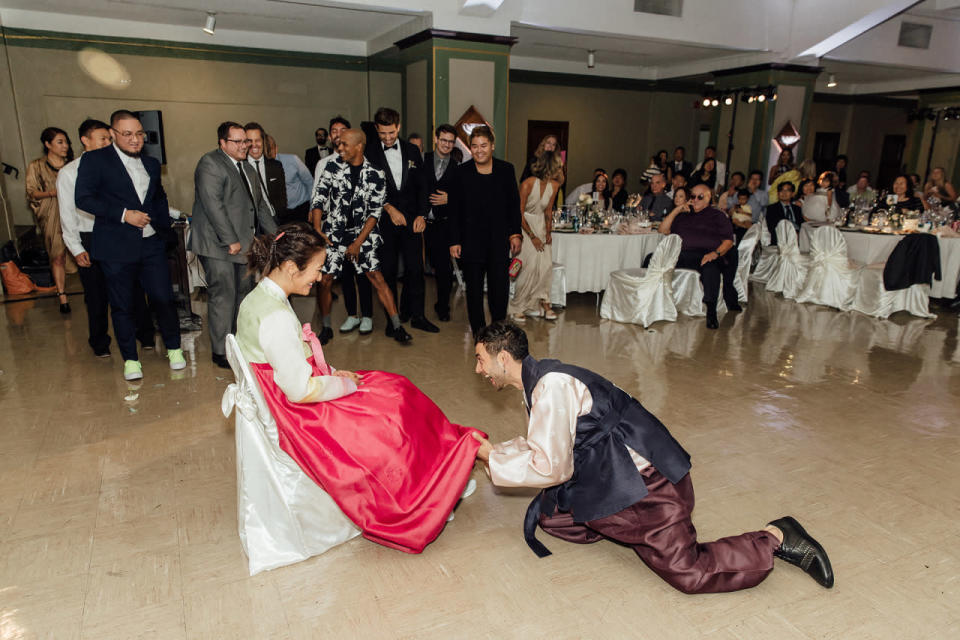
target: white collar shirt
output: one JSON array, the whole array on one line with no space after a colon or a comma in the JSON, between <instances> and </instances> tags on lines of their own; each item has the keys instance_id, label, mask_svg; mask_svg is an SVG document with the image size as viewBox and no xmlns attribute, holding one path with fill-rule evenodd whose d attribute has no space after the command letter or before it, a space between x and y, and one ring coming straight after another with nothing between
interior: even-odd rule
<instances>
[{"instance_id":1,"label":"white collar shirt","mask_svg":"<svg viewBox=\"0 0 960 640\"><path fill-rule=\"evenodd\" d=\"M123 152L114 144L114 148L125 168L131 180L142 205L149 187L150 177L142 161L139 157L132 157ZM147 224L142 230L144 238L152 236L156 233L151 224Z\"/></svg>"},{"instance_id":2,"label":"white collar shirt","mask_svg":"<svg viewBox=\"0 0 960 640\"><path fill-rule=\"evenodd\" d=\"M86 251L82 244L80 234L84 232L92 232L95 220L94 216L77 208L74 201L75 187L81 156L62 167L56 181L61 228L64 241L71 254L75 256Z\"/></svg>"},{"instance_id":3,"label":"white collar shirt","mask_svg":"<svg viewBox=\"0 0 960 640\"><path fill-rule=\"evenodd\" d=\"M399 191L401 187L402 175L402 155L399 148L399 139L394 144L393 148L388 149L381 143L382 149L388 165L396 187Z\"/></svg>"},{"instance_id":4,"label":"white collar shirt","mask_svg":"<svg viewBox=\"0 0 960 640\"><path fill-rule=\"evenodd\" d=\"M257 171L260 182L260 188L264 200L270 209L272 215L277 215L272 204L269 200L269 194L267 186L267 179L265 169L266 158L262 155L260 159L255 159L247 155L247 162Z\"/></svg>"}]
</instances>

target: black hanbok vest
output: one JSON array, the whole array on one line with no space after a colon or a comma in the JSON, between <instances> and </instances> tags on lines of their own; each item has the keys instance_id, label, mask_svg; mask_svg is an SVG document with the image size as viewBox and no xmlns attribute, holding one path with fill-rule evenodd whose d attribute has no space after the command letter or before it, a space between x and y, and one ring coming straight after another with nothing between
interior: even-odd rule
<instances>
[{"instance_id":1,"label":"black hanbok vest","mask_svg":"<svg viewBox=\"0 0 960 640\"><path fill-rule=\"evenodd\" d=\"M529 414L532 392L541 378L549 372L568 374L586 385L592 397L592 407L589 413L578 418L574 446L574 475L565 483L543 490L530 505L525 518L524 533L528 545L541 558L551 553L534 537L540 514L552 515L555 509L572 514L576 522L582 523L612 515L643 499L648 493L644 480L629 453L628 447L646 459L664 476L676 485L690 470L690 456L672 436L664 425L635 399L606 379L588 370L550 359L537 361L530 355L522 361L522 380Z\"/></svg>"}]
</instances>

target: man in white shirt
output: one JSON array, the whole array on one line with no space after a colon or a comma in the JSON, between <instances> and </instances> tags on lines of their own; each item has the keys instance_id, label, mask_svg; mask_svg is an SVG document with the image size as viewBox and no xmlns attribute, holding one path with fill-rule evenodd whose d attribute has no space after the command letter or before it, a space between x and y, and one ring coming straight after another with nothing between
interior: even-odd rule
<instances>
[{"instance_id":1,"label":"man in white shirt","mask_svg":"<svg viewBox=\"0 0 960 640\"><path fill-rule=\"evenodd\" d=\"M75 201L75 187L81 156L66 165L58 172L57 183L58 202L62 232L65 243L78 265L88 319L88 342L97 357L109 357L111 339L108 333L108 293L107 284L100 264L90 257L95 216L76 208ZM91 151L111 146L110 126L99 120L87 119L79 126L78 135L85 151ZM133 298L137 325L137 339L146 350L154 347L154 327L142 290L137 282Z\"/></svg>"},{"instance_id":2,"label":"man in white shirt","mask_svg":"<svg viewBox=\"0 0 960 640\"><path fill-rule=\"evenodd\" d=\"M267 203L275 219L285 214L287 208L286 181L283 166L278 160L268 157L266 153L266 133L262 126L255 122L248 122L244 127L248 147L247 152L247 161L255 170Z\"/></svg>"},{"instance_id":3,"label":"man in white shirt","mask_svg":"<svg viewBox=\"0 0 960 640\"><path fill-rule=\"evenodd\" d=\"M698 542L691 518L694 502L689 456L664 426L635 399L594 372L554 360L535 360L529 353L526 335L517 325L498 321L480 330L475 343L476 370L499 389L513 386L523 392L529 418L528 435L495 445L474 433L481 446L476 456L487 464L492 482L497 486L542 488L525 515L524 534L529 547L540 557L551 554L535 537L536 526L559 539L582 544L607 539L632 547L644 562L673 587L687 594L732 591L756 586L773 570L774 556L800 567L820 584L830 589L835 579L825 550L790 516L772 521L763 529L706 543Z\"/></svg>"}]
</instances>

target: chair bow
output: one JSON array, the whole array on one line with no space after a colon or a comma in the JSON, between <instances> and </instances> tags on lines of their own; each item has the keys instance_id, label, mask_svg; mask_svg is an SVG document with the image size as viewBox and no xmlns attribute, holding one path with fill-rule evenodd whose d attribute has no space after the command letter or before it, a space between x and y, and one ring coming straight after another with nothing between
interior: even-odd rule
<instances>
[{"instance_id":1,"label":"chair bow","mask_svg":"<svg viewBox=\"0 0 960 640\"><path fill-rule=\"evenodd\" d=\"M221 411L225 418L230 416L235 407L246 420L253 422L258 418L258 409L252 395L244 391L238 383L231 383L225 390L221 400Z\"/></svg>"}]
</instances>

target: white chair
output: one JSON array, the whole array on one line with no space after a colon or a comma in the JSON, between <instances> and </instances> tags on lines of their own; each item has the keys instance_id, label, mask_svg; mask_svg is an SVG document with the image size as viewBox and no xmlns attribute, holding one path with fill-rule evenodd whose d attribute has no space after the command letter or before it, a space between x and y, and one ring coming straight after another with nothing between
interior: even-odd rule
<instances>
[{"instance_id":1,"label":"white chair","mask_svg":"<svg viewBox=\"0 0 960 640\"><path fill-rule=\"evenodd\" d=\"M937 315L929 313L930 284L915 284L905 289L890 291L884 288L883 279L884 263L875 263L860 269L854 280L854 291L850 308L861 313L883 319L898 311L906 311L915 316L934 319Z\"/></svg>"},{"instance_id":2,"label":"white chair","mask_svg":"<svg viewBox=\"0 0 960 640\"><path fill-rule=\"evenodd\" d=\"M236 379L226 390L222 398L221 408L226 418L236 409L235 428L237 472L238 522L239 536L247 557L250 575L301 561L321 553L358 535L360 531L344 514L328 494L303 472L297 464L279 446L277 426L267 406L257 381L234 336L229 334L226 339L226 354Z\"/></svg>"},{"instance_id":3,"label":"white chair","mask_svg":"<svg viewBox=\"0 0 960 640\"><path fill-rule=\"evenodd\" d=\"M846 242L841 233L832 224L816 228L811 237L810 265L802 291L796 297L796 302L818 304L848 311L852 302L853 287L857 268L851 265L847 253Z\"/></svg>"},{"instance_id":4,"label":"white chair","mask_svg":"<svg viewBox=\"0 0 960 640\"><path fill-rule=\"evenodd\" d=\"M565 266L555 262L552 265L552 275L550 295L550 302L552 306L566 307L566 289Z\"/></svg>"},{"instance_id":5,"label":"white chair","mask_svg":"<svg viewBox=\"0 0 960 640\"><path fill-rule=\"evenodd\" d=\"M764 215L761 216L757 224L753 225L755 227L759 226L761 230L761 251L759 260L749 280L765 284L774 271L779 260L779 251L777 247L771 245L772 237L767 226Z\"/></svg>"},{"instance_id":6,"label":"white chair","mask_svg":"<svg viewBox=\"0 0 960 640\"><path fill-rule=\"evenodd\" d=\"M782 293L785 298L795 299L802 289L805 281L809 263L809 256L802 256L799 250L797 233L795 228L789 220L781 220L777 226L776 231L780 256L775 268L766 283L767 291Z\"/></svg>"},{"instance_id":7,"label":"white chair","mask_svg":"<svg viewBox=\"0 0 960 640\"><path fill-rule=\"evenodd\" d=\"M706 316L706 306L703 302L704 292L699 271L692 269L678 268L674 270L672 281L673 297L679 313L690 316ZM727 309L722 293L722 287L717 304L717 314L725 313Z\"/></svg>"},{"instance_id":8,"label":"white chair","mask_svg":"<svg viewBox=\"0 0 960 640\"><path fill-rule=\"evenodd\" d=\"M754 224L746 232L737 247L738 253L738 265L734 285L738 293L738 300L742 303L748 302L748 281L750 274L750 270L754 251L761 235L761 228L760 224Z\"/></svg>"},{"instance_id":9,"label":"white chair","mask_svg":"<svg viewBox=\"0 0 960 640\"><path fill-rule=\"evenodd\" d=\"M619 322L640 324L646 327L658 321L675 321L677 317L677 310L673 297L671 278L680 252L681 240L679 236L671 234L662 240L657 246L646 269L628 269L611 272L609 283L603 297L600 313L601 317Z\"/></svg>"}]
</instances>

